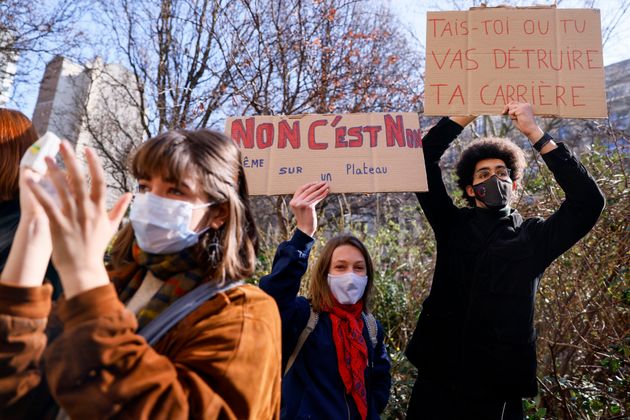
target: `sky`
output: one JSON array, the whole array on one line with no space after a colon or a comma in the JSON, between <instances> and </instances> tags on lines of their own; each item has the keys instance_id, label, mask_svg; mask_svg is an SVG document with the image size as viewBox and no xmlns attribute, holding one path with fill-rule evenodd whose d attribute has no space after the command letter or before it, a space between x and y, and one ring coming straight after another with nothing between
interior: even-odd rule
<instances>
[{"instance_id":1,"label":"sky","mask_svg":"<svg viewBox=\"0 0 630 420\"><path fill-rule=\"evenodd\" d=\"M630 58L630 16L630 0L568 0L560 1L538 0L536 1L510 1L510 3L517 3L523 6L536 5L552 5L556 3L558 8L580 8L589 7L600 9L602 25L602 30L611 26L620 15L620 10L629 9L623 17L612 36L604 42L603 51L604 65L609 65ZM446 0L437 1L409 0L387 0L389 6L405 27L424 46L426 42L426 11L464 10L474 5L478 5L482 2L476 1ZM487 5L491 7L506 3L506 1L488 1Z\"/></svg>"},{"instance_id":2,"label":"sky","mask_svg":"<svg viewBox=\"0 0 630 420\"><path fill-rule=\"evenodd\" d=\"M609 38L604 40L603 56L605 66L630 58L630 27L627 23L630 19L630 0L561 0L556 3L559 8L591 7L601 9L602 29L609 27L619 18L621 10L625 8L629 9L616 27L615 31ZM384 0L401 22L404 28L410 34L410 42L417 42L425 46L426 11L435 11L465 9L472 6L479 5L480 1L448 0L435 1L413 0ZM10 101L6 106L19 109L27 115L31 116L36 102L39 86L33 83L16 83L15 87L17 102ZM32 69L30 81L39 81L43 75L44 63L39 63L38 67ZM513 0L509 3L518 3L524 6L535 4L552 4L557 2L546 0L528 1ZM488 2L488 6L495 6L501 4L501 1Z\"/></svg>"}]
</instances>

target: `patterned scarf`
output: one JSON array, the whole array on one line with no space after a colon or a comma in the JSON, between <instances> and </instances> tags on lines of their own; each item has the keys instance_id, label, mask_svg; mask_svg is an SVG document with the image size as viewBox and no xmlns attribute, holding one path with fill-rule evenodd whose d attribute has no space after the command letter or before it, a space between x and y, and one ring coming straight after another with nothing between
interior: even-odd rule
<instances>
[{"instance_id":1,"label":"patterned scarf","mask_svg":"<svg viewBox=\"0 0 630 420\"><path fill-rule=\"evenodd\" d=\"M109 272L110 279L114 284L119 295L120 300L126 303L138 290L148 271L164 282L158 291L138 314L138 330L155 318L176 300L200 284L205 280L204 270L200 268L192 253L191 247L178 253L163 255L150 254L140 249L134 241L132 249L133 261Z\"/></svg>"},{"instance_id":2,"label":"patterned scarf","mask_svg":"<svg viewBox=\"0 0 630 420\"><path fill-rule=\"evenodd\" d=\"M368 410L365 383L365 372L368 361L368 349L362 333L364 323L361 315L364 303L360 301L355 304L341 304L333 297L334 307L325 309L329 313L332 324L333 336L337 356L339 372L345 387L346 393L351 395L355 402L362 419L366 419Z\"/></svg>"}]
</instances>

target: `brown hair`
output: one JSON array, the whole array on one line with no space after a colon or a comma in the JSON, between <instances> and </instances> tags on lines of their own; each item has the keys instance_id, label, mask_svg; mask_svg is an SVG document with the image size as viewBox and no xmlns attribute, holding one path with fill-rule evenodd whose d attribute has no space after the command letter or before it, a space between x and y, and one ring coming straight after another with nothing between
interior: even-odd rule
<instances>
[{"instance_id":1,"label":"brown hair","mask_svg":"<svg viewBox=\"0 0 630 420\"><path fill-rule=\"evenodd\" d=\"M161 176L164 181L177 183L191 174L200 184L209 201L228 204L228 216L225 223L217 230L210 229L202 235L196 247L198 264L208 266L207 275L216 281L237 280L251 276L254 272L258 247L257 231L250 208L250 202L239 150L233 142L221 133L205 129L192 131L186 130L169 131L144 142L132 155L130 161L130 170L136 179L149 179L153 176ZM131 259L131 249L135 237L130 222L118 233L111 252L113 268L123 264Z\"/></svg>"},{"instance_id":2,"label":"brown hair","mask_svg":"<svg viewBox=\"0 0 630 420\"><path fill-rule=\"evenodd\" d=\"M22 157L29 147L38 139L38 135L30 120L22 113L18 111L4 108L0 108L0 201L10 200L16 198L18 194L19 178L19 164Z\"/></svg>"},{"instance_id":3,"label":"brown hair","mask_svg":"<svg viewBox=\"0 0 630 420\"><path fill-rule=\"evenodd\" d=\"M475 206L475 198L467 195L466 190L467 185L472 185L476 164L480 161L486 159L501 159L511 171L511 179L514 181L519 181L523 174L526 164L524 154L521 148L507 138L486 137L474 141L463 151L456 167L457 181L458 185L463 192L463 196L468 202L470 206Z\"/></svg>"},{"instance_id":4,"label":"brown hair","mask_svg":"<svg viewBox=\"0 0 630 420\"><path fill-rule=\"evenodd\" d=\"M365 259L368 281L362 299L365 313L369 311L369 305L373 287L374 273L373 263L368 251L364 244L356 237L350 234L341 234L330 239L326 244L322 250L316 264L311 276L310 287L310 294L311 304L315 312L325 311L333 305L330 288L329 289L327 278L332 260L332 256L335 249L343 245L350 245L358 249Z\"/></svg>"}]
</instances>

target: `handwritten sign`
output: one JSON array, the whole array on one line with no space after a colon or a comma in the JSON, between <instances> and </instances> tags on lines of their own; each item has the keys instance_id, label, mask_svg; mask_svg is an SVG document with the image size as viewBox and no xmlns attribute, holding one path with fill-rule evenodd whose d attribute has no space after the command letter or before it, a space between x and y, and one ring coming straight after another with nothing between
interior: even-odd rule
<instances>
[{"instance_id":1,"label":"handwritten sign","mask_svg":"<svg viewBox=\"0 0 630 420\"><path fill-rule=\"evenodd\" d=\"M607 118L602 49L600 15L597 9L559 9L547 7L517 8L498 7L472 9L468 11L432 12L427 13L427 35L425 101L425 115L499 115L505 104L511 101L530 102L538 115L584 118Z\"/></svg>"},{"instance_id":2,"label":"handwritten sign","mask_svg":"<svg viewBox=\"0 0 630 420\"><path fill-rule=\"evenodd\" d=\"M413 113L370 113L364 114L281 116L232 117L226 120L226 133L240 148L250 194L259 195L290 194L307 181L329 181L332 192L384 192L427 191L419 116Z\"/></svg>"}]
</instances>

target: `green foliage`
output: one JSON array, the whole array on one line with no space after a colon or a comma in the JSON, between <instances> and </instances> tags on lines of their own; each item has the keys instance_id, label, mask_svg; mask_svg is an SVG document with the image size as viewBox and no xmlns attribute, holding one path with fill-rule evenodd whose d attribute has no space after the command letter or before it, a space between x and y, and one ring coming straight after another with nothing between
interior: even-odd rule
<instances>
[{"instance_id":1,"label":"green foliage","mask_svg":"<svg viewBox=\"0 0 630 420\"><path fill-rule=\"evenodd\" d=\"M607 207L593 230L575 246L561 257L547 270L539 289L536 325L539 332L538 348L539 358L540 407L547 408L548 418L620 418L630 413L630 400L628 393L630 342L629 324L630 306L627 298L630 287L628 276L630 236L627 166L627 145L624 150L609 127L607 131L591 133L599 139L580 159L597 180L607 199ZM538 175L540 201L524 209L524 213L548 215L559 205L562 193L544 168Z\"/></svg>"}]
</instances>

